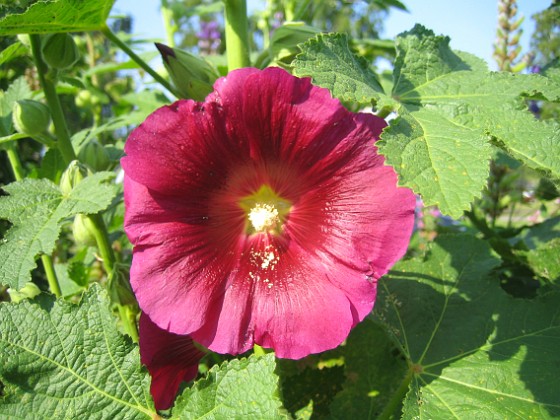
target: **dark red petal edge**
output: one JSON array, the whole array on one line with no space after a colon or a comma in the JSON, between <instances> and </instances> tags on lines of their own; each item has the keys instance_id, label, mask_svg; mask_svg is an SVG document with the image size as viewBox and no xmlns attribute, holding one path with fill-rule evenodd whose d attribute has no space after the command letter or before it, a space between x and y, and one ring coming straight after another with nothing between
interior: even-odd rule
<instances>
[{"instance_id":1,"label":"dark red petal edge","mask_svg":"<svg viewBox=\"0 0 560 420\"><path fill-rule=\"evenodd\" d=\"M198 364L204 353L197 348L190 336L174 334L160 328L146 315L142 312L139 323L139 340L141 361L147 368L152 378L150 390L157 410L164 410L171 407L182 382L187 382L194 379L198 372Z\"/></svg>"}]
</instances>

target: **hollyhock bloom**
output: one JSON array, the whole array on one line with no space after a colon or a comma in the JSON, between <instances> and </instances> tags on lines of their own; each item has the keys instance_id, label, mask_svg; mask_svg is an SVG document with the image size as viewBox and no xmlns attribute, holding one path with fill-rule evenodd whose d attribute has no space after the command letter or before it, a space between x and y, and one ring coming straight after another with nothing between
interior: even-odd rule
<instances>
[{"instance_id":1,"label":"hollyhock bloom","mask_svg":"<svg viewBox=\"0 0 560 420\"><path fill-rule=\"evenodd\" d=\"M157 410L164 410L171 407L182 381L187 382L195 378L198 372L198 363L205 354L195 347L192 339L188 336L172 334L160 328L151 321L148 316L142 313L139 322L139 340L141 363L146 365L152 378L150 390Z\"/></svg>"},{"instance_id":2,"label":"hollyhock bloom","mask_svg":"<svg viewBox=\"0 0 560 420\"><path fill-rule=\"evenodd\" d=\"M213 91L202 104L186 99L157 110L128 137L122 162L125 173L125 230L134 246L131 283L141 307L159 327L176 334L187 334L214 352L236 354L250 350L255 343L275 350L278 357L295 359L336 347L346 338L351 328L371 312L376 296L376 281L405 253L413 227L415 198L410 189L398 188L395 170L385 165L374 144L386 123L375 115L349 112L325 89L313 86L309 79L296 78L280 68L256 69L237 69L215 83Z\"/></svg>"}]
</instances>

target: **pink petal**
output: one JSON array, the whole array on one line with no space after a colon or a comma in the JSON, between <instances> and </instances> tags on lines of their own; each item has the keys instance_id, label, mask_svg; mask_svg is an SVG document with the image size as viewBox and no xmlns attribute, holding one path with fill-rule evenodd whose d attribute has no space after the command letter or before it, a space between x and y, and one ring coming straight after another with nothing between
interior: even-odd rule
<instances>
[{"instance_id":1,"label":"pink petal","mask_svg":"<svg viewBox=\"0 0 560 420\"><path fill-rule=\"evenodd\" d=\"M141 363L146 365L152 378L150 390L157 410L164 410L171 407L179 389L181 382L187 382L192 380L197 376L199 360L205 355L193 345L193 340L188 336L181 336L167 332L153 323L148 316L142 312L139 323L140 349Z\"/></svg>"}]
</instances>

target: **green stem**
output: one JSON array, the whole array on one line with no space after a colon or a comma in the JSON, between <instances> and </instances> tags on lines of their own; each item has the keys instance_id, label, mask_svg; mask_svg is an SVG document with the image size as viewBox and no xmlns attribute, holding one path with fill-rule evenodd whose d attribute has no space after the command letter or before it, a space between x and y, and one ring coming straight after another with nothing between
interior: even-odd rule
<instances>
[{"instance_id":1,"label":"green stem","mask_svg":"<svg viewBox=\"0 0 560 420\"><path fill-rule=\"evenodd\" d=\"M93 232L103 265L108 277L112 277L115 263L115 256L109 240L108 233L102 217L100 214L94 214L88 216L94 227Z\"/></svg>"},{"instance_id":2,"label":"green stem","mask_svg":"<svg viewBox=\"0 0 560 420\"><path fill-rule=\"evenodd\" d=\"M135 312L131 309L130 305L123 305L117 304L118 309L120 318L123 323L123 326L127 334L131 337L134 342L138 342L139 338L138 331L135 320Z\"/></svg>"},{"instance_id":3,"label":"green stem","mask_svg":"<svg viewBox=\"0 0 560 420\"><path fill-rule=\"evenodd\" d=\"M46 254L42 254L41 259L50 290L56 297L60 297L62 294L54 268L53 262L51 256ZM16 181L22 180L25 176L25 172L13 143L10 143L5 146L10 164Z\"/></svg>"},{"instance_id":4,"label":"green stem","mask_svg":"<svg viewBox=\"0 0 560 420\"><path fill-rule=\"evenodd\" d=\"M6 150L9 162L10 162L11 168L15 179L19 181L25 177L25 171L22 165L16 150L14 143L9 143L4 146Z\"/></svg>"},{"instance_id":5,"label":"green stem","mask_svg":"<svg viewBox=\"0 0 560 420\"><path fill-rule=\"evenodd\" d=\"M161 6L163 22L166 35L166 39L168 47L175 48L175 41L174 36L178 29L176 24L173 21L173 13L169 6L168 0L161 0Z\"/></svg>"},{"instance_id":6,"label":"green stem","mask_svg":"<svg viewBox=\"0 0 560 420\"><path fill-rule=\"evenodd\" d=\"M248 29L247 8L246 0L224 0L225 6L225 24L226 48L228 67L229 71L250 66L249 45Z\"/></svg>"},{"instance_id":7,"label":"green stem","mask_svg":"<svg viewBox=\"0 0 560 420\"><path fill-rule=\"evenodd\" d=\"M93 225L93 232L102 261L103 266L107 274L108 280L110 282L114 281L116 259L111 245L105 223L100 213L87 216ZM119 302L116 302L119 313L119 316L126 332L135 342L138 342L138 330L137 328L135 314L130 305L124 305Z\"/></svg>"},{"instance_id":8,"label":"green stem","mask_svg":"<svg viewBox=\"0 0 560 420\"><path fill-rule=\"evenodd\" d=\"M50 110L57 138L56 144L67 166L71 161L76 159L76 155L72 146L70 135L67 127L66 122L60 101L56 92L56 87L52 80L47 77L48 69L42 58L41 51L41 39L39 35L33 34L29 36L32 49L32 53L35 61L40 82L44 92L46 100Z\"/></svg>"},{"instance_id":9,"label":"green stem","mask_svg":"<svg viewBox=\"0 0 560 420\"><path fill-rule=\"evenodd\" d=\"M133 60L143 69L165 88L170 92L177 97L181 97L180 96L168 81L167 81L153 69L135 53L119 38L105 25L101 29L101 31L108 39L114 43L120 48Z\"/></svg>"},{"instance_id":10,"label":"green stem","mask_svg":"<svg viewBox=\"0 0 560 420\"><path fill-rule=\"evenodd\" d=\"M393 394L382 412L377 418L379 420L387 420L391 418L399 406L402 402L407 392L408 392L410 383L412 380L414 372L414 367L410 366L406 375L397 389Z\"/></svg>"},{"instance_id":11,"label":"green stem","mask_svg":"<svg viewBox=\"0 0 560 420\"><path fill-rule=\"evenodd\" d=\"M61 289L58 281L51 256L46 254L42 254L41 259L43 266L51 292L57 297L61 297L62 295Z\"/></svg>"}]
</instances>

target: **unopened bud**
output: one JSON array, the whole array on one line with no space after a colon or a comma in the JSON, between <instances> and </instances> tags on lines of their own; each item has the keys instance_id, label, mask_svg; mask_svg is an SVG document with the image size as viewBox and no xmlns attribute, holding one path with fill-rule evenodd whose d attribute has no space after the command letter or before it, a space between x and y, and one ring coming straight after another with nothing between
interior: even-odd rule
<instances>
[{"instance_id":1,"label":"unopened bud","mask_svg":"<svg viewBox=\"0 0 560 420\"><path fill-rule=\"evenodd\" d=\"M213 85L215 81L219 76L217 72L212 65L205 60L190 53L182 50L169 47L163 44L155 43L163 59L164 64L174 85L177 89L181 97L201 101L213 90Z\"/></svg>"},{"instance_id":2,"label":"unopened bud","mask_svg":"<svg viewBox=\"0 0 560 420\"><path fill-rule=\"evenodd\" d=\"M42 48L43 57L46 63L52 68L59 70L63 70L68 68L75 64L80 59L80 53L71 35L67 33L54 33L46 36L43 41Z\"/></svg>"},{"instance_id":3,"label":"unopened bud","mask_svg":"<svg viewBox=\"0 0 560 420\"><path fill-rule=\"evenodd\" d=\"M46 132L50 123L50 112L48 107L42 103L37 101L27 99L23 99L16 102L13 107L12 113L12 117L15 128L20 133L28 135L32 137Z\"/></svg>"},{"instance_id":4,"label":"unopened bud","mask_svg":"<svg viewBox=\"0 0 560 420\"><path fill-rule=\"evenodd\" d=\"M68 167L63 173L60 180L60 189L64 195L68 195L78 183L82 181L85 177L91 174L91 170L77 160L75 160L70 163Z\"/></svg>"},{"instance_id":5,"label":"unopened bud","mask_svg":"<svg viewBox=\"0 0 560 420\"><path fill-rule=\"evenodd\" d=\"M110 164L110 158L108 152L97 140L93 139L81 148L78 154L78 159L88 165L94 172L106 170Z\"/></svg>"},{"instance_id":6,"label":"unopened bud","mask_svg":"<svg viewBox=\"0 0 560 420\"><path fill-rule=\"evenodd\" d=\"M74 238L75 242L79 245L86 246L95 246L96 244L95 234L94 233L96 229L93 223L90 218L86 215L82 214L77 214L74 219L72 227L72 231Z\"/></svg>"}]
</instances>

